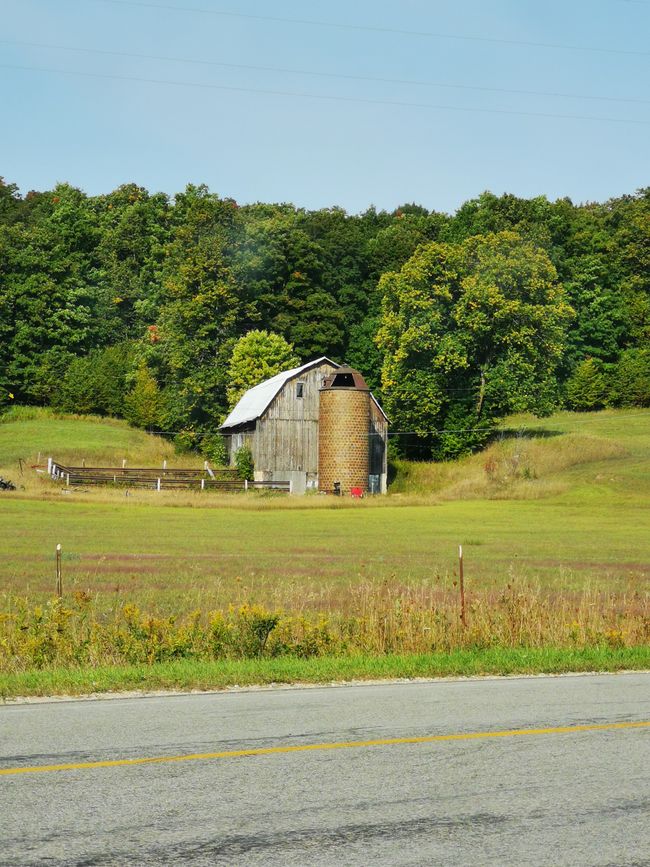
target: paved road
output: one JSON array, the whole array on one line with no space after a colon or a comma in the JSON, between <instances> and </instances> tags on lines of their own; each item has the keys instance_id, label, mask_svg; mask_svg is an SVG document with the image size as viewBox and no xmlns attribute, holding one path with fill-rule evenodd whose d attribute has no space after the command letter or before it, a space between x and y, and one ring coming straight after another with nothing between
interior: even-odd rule
<instances>
[{"instance_id":1,"label":"paved road","mask_svg":"<svg viewBox=\"0 0 650 867\"><path fill-rule=\"evenodd\" d=\"M0 774L0 864L147 864L240 865L596 865L616 867L650 865L650 727L624 727L616 724L650 720L650 674L553 677L266 691L0 706L0 769L11 769L74 764L81 768ZM157 762L97 766L97 762L157 758ZM532 728L548 730L492 737L487 734ZM256 755L218 757L215 753L258 750ZM446 740L437 736L480 734ZM398 744L395 739L426 739ZM291 750L308 744L316 749ZM571 732L556 729L584 726Z\"/></svg>"}]
</instances>

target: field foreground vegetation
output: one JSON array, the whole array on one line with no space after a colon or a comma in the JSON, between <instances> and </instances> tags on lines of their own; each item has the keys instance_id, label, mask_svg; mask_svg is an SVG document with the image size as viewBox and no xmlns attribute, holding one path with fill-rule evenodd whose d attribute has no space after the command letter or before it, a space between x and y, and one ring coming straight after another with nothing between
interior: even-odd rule
<instances>
[{"instance_id":1,"label":"field foreground vegetation","mask_svg":"<svg viewBox=\"0 0 650 867\"><path fill-rule=\"evenodd\" d=\"M52 668L8 674L0 672L0 697L90 695L123 691L146 692L156 690L208 690L268 685L299 684L327 685L344 682L388 679L551 674L609 671L649 670L650 652L647 647L615 649L595 647L586 649L555 649L501 648L417 655L347 656L329 656L307 659L288 657L214 661L175 660L171 662L122 666Z\"/></svg>"},{"instance_id":2,"label":"field foreground vegetation","mask_svg":"<svg viewBox=\"0 0 650 867\"><path fill-rule=\"evenodd\" d=\"M76 491L64 496L61 488L26 468L19 476L18 458L28 466L50 452L60 460L114 463L196 462L196 458L176 458L168 444L117 422L61 416L29 409L0 419L0 471L25 489L0 495L0 688L3 695L113 689L223 686L234 683L476 673L497 673L650 667L650 533L650 412L636 409L585 415L563 413L541 421L529 418L508 419L508 430L482 453L460 461L437 464L398 463L392 496L360 502L317 497L222 496L113 490ZM464 544L468 625L460 623L456 545ZM64 598L54 600L54 547L63 544Z\"/></svg>"}]
</instances>

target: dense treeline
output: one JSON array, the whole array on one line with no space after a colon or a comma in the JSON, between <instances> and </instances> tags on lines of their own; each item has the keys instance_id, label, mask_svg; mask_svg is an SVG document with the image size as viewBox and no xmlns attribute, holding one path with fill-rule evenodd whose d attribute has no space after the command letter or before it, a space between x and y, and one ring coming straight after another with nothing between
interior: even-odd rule
<instances>
[{"instance_id":1,"label":"dense treeline","mask_svg":"<svg viewBox=\"0 0 650 867\"><path fill-rule=\"evenodd\" d=\"M237 396L257 378L323 354L360 368L385 402L395 430L415 433L401 439L402 446L422 455L449 456L480 445L494 419L516 409L544 413L561 404L585 411L611 405L650 404L650 188L601 204L574 206L570 200L524 199L487 193L463 205L453 217L408 204L389 214L372 209L352 216L338 208L310 212L287 205L241 205L193 185L171 199L131 184L93 198L66 184L21 196L14 184L0 182L0 409L13 401L123 416L139 426L180 433L179 442L217 448L210 437Z\"/></svg>"}]
</instances>

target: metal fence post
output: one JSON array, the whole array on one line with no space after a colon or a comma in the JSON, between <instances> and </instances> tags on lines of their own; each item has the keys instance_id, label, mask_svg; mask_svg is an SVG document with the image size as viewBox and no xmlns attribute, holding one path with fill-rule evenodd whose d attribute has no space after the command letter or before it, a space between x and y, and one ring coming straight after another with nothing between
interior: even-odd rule
<instances>
[{"instance_id":1,"label":"metal fence post","mask_svg":"<svg viewBox=\"0 0 650 867\"><path fill-rule=\"evenodd\" d=\"M60 543L56 547L56 588L57 596L61 597L63 592L62 583L62 547Z\"/></svg>"},{"instance_id":2,"label":"metal fence post","mask_svg":"<svg viewBox=\"0 0 650 867\"><path fill-rule=\"evenodd\" d=\"M462 545L459 545L459 577L460 599L461 610L460 614L461 622L465 629L467 625L466 620L464 581L464 576L463 553Z\"/></svg>"}]
</instances>

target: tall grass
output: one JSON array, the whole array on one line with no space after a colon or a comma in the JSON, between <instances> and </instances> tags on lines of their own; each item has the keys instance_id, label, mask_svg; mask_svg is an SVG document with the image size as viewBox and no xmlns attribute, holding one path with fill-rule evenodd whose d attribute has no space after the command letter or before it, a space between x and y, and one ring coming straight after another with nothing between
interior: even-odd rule
<instances>
[{"instance_id":1,"label":"tall grass","mask_svg":"<svg viewBox=\"0 0 650 867\"><path fill-rule=\"evenodd\" d=\"M539 648L640 647L650 640L650 603L647 595L592 591L549 593L536 586L510 582L499 590L477 592L470 596L466 628L460 621L456 591L425 584L412 588L387 583L351 585L335 607L319 610L304 606L296 593L293 606L273 610L248 601L215 611L186 611L172 617L143 611L127 603L105 610L85 592L34 607L26 599L5 599L4 613L0 615L0 669L7 673L55 667L139 664L152 664L177 659L212 660L286 656L299 657L411 654L492 648Z\"/></svg>"},{"instance_id":2,"label":"tall grass","mask_svg":"<svg viewBox=\"0 0 650 867\"><path fill-rule=\"evenodd\" d=\"M494 442L479 454L459 460L437 463L396 461L396 480L391 489L392 493L434 495L441 500L478 499L535 499L560 493L567 489L568 481L561 475L571 468L624 458L627 454L626 449L616 441L579 433L572 433L561 436L544 438L519 436L502 438Z\"/></svg>"}]
</instances>

